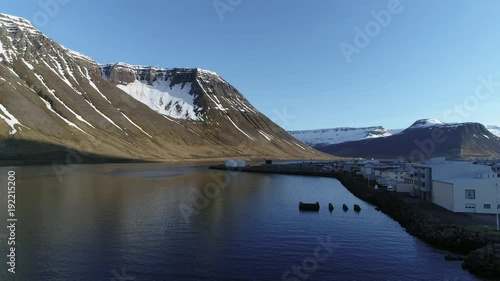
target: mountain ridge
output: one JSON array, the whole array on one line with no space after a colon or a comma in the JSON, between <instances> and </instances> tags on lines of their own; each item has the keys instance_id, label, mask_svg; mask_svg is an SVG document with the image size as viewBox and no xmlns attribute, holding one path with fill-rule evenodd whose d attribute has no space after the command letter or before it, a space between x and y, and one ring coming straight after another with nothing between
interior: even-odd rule
<instances>
[{"instance_id":1,"label":"mountain ridge","mask_svg":"<svg viewBox=\"0 0 500 281\"><path fill-rule=\"evenodd\" d=\"M417 127L428 126L432 124L439 126L454 126L462 124L474 123L475 122L453 123L445 123L436 119L429 118L427 119L420 119L416 121L411 125L404 129L387 129L382 126L354 127L341 127L318 129L297 130L287 131L290 134L305 143L313 147L322 144L336 144L351 141L356 141L370 138L381 137L385 137L397 134L413 127ZM500 126L493 125L485 126L491 133L500 138ZM385 133L379 134L370 134L370 130L379 130ZM353 135L348 132L359 131L361 134ZM330 132L339 133L335 135L328 134ZM427 120L434 120L431 122L427 122ZM311 136L312 133L315 136Z\"/></svg>"},{"instance_id":2,"label":"mountain ridge","mask_svg":"<svg viewBox=\"0 0 500 281\"><path fill-rule=\"evenodd\" d=\"M49 152L32 150L26 144L32 142L54 145L59 149L65 148L108 157L147 160L210 159L236 156L243 158L305 159L330 157L302 144L253 107L238 90L213 71L203 70L197 68L175 71L165 80L158 79L158 71L146 71L143 77L126 69L127 64L122 64L114 70L110 70L106 78L99 64L89 57L59 45L21 18L0 14L0 85L2 92L0 99L0 159L28 159L32 155L44 155ZM177 102L170 105L173 110L162 113L160 108L155 109L138 99L155 80L164 82L168 87L157 92ZM191 88L182 98L169 91L171 86L182 88L189 84ZM135 97L127 87L132 82L143 87ZM186 98L191 98L194 106L190 112L189 102ZM51 146L38 146L50 150ZM181 109L176 112L177 104Z\"/></svg>"},{"instance_id":3,"label":"mountain ridge","mask_svg":"<svg viewBox=\"0 0 500 281\"><path fill-rule=\"evenodd\" d=\"M432 119L420 119L407 128L398 133L387 136L376 138L365 138L337 143L318 143L312 146L321 151L339 156L348 157L377 158L398 158L402 157L407 159L414 158L421 160L432 157L443 156L455 159L482 159L500 156L500 138L492 133L483 124L471 122L461 123L444 123L438 120ZM435 138L440 136L444 139Z\"/></svg>"},{"instance_id":4,"label":"mountain ridge","mask_svg":"<svg viewBox=\"0 0 500 281\"><path fill-rule=\"evenodd\" d=\"M381 126L373 126L371 127L363 127L359 128L347 127L332 128L322 129L306 130L288 131L288 133L305 143L311 146L322 144L334 144L343 142L363 139L367 138L371 138L382 137L391 135L391 133Z\"/></svg>"}]
</instances>

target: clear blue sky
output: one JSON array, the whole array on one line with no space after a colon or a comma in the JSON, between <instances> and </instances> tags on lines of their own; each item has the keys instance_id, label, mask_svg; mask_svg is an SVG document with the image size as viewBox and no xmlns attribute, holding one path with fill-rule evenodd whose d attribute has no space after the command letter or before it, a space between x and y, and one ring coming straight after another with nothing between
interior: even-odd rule
<instances>
[{"instance_id":1,"label":"clear blue sky","mask_svg":"<svg viewBox=\"0 0 500 281\"><path fill-rule=\"evenodd\" d=\"M200 67L216 71L243 93L255 107L288 130L352 126L382 125L388 128L404 128L419 118L435 118L450 122L471 121L487 124L500 124L500 84L500 48L500 1L492 0L401 0L400 5L391 9L391 20L377 31L371 11L388 10L391 0L364 1L342 0L293 1L287 0L221 0L217 3L234 4L229 11L217 13L213 0L98 1L94 0L1 0L0 12L24 17L30 20L55 41L92 57L100 63L124 62L135 64L169 67ZM355 47L355 27L365 30L367 26L372 28L370 42L351 55L349 64L340 46L343 42ZM475 95L475 90L480 84L478 77L483 76L486 80L490 74L494 86L480 88L479 95ZM60 3L56 14L43 9L39 3Z\"/></svg>"}]
</instances>

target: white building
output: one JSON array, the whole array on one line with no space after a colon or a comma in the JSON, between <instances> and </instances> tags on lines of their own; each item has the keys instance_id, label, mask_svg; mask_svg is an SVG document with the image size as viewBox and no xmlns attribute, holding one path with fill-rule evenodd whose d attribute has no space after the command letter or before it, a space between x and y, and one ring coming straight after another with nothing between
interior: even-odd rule
<instances>
[{"instance_id":1,"label":"white building","mask_svg":"<svg viewBox=\"0 0 500 281\"><path fill-rule=\"evenodd\" d=\"M406 174L406 172L402 169L390 169L386 170L382 170L380 173L380 178L385 179L389 181L402 182L404 181L404 177Z\"/></svg>"},{"instance_id":2,"label":"white building","mask_svg":"<svg viewBox=\"0 0 500 281\"><path fill-rule=\"evenodd\" d=\"M453 161L448 161L443 157L438 158L433 158L423 163L414 166L413 181L414 181L413 186L414 190L422 199L430 201L433 199L432 193L433 191L433 181L458 178L471 177L478 173L484 173L493 172L492 167L485 165L478 165L471 162Z\"/></svg>"},{"instance_id":3,"label":"white building","mask_svg":"<svg viewBox=\"0 0 500 281\"><path fill-rule=\"evenodd\" d=\"M500 208L496 201L498 189L497 188L498 178L494 171L477 173L472 176L466 177L438 180L433 180L432 189L432 202L454 212L496 213L498 208Z\"/></svg>"},{"instance_id":4,"label":"white building","mask_svg":"<svg viewBox=\"0 0 500 281\"><path fill-rule=\"evenodd\" d=\"M396 168L389 167L391 168L385 168L378 170L374 170L379 174L375 174L377 178L377 183L383 186L390 186L394 188L396 192L413 192L413 181L407 183L407 178L412 178L413 174L413 167L404 165L400 167Z\"/></svg>"},{"instance_id":5,"label":"white building","mask_svg":"<svg viewBox=\"0 0 500 281\"><path fill-rule=\"evenodd\" d=\"M225 161L225 167L230 168L234 168L238 167L238 165L237 161L229 159Z\"/></svg>"}]
</instances>

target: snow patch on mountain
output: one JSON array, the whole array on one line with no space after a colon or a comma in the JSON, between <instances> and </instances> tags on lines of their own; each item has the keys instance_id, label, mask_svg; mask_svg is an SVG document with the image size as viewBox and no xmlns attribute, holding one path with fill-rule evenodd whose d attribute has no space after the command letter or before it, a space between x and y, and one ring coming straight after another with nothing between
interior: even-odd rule
<instances>
[{"instance_id":1,"label":"snow patch on mountain","mask_svg":"<svg viewBox=\"0 0 500 281\"><path fill-rule=\"evenodd\" d=\"M294 144L303 150L306 150L304 147L299 144L295 142L293 142Z\"/></svg>"},{"instance_id":2,"label":"snow patch on mountain","mask_svg":"<svg viewBox=\"0 0 500 281\"><path fill-rule=\"evenodd\" d=\"M322 144L336 144L344 142L360 140L370 138L389 137L387 136L393 135L382 127L351 128L347 127L343 127L341 128L321 129L317 130L289 131L288 133L296 138L301 141L311 146Z\"/></svg>"},{"instance_id":3,"label":"snow patch on mountain","mask_svg":"<svg viewBox=\"0 0 500 281\"><path fill-rule=\"evenodd\" d=\"M135 123L128 117L122 112L120 110L120 112L126 120L127 120L134 126L148 136L148 137L153 138L152 136L145 131L139 126Z\"/></svg>"},{"instance_id":4,"label":"snow patch on mountain","mask_svg":"<svg viewBox=\"0 0 500 281\"><path fill-rule=\"evenodd\" d=\"M192 83L190 82L183 84L183 83L170 86L171 81L167 79L166 81L155 81L152 85L148 85L146 81L141 81L135 80L134 82L127 84L120 84L116 86L137 100L143 103L160 114L166 115L176 119L199 120L202 118L196 113L200 110L194 103L194 98L190 94Z\"/></svg>"},{"instance_id":5,"label":"snow patch on mountain","mask_svg":"<svg viewBox=\"0 0 500 281\"><path fill-rule=\"evenodd\" d=\"M430 119L421 119L414 122L409 128L420 128L431 127L437 125L442 125L446 124L441 121L436 119L428 118Z\"/></svg>"},{"instance_id":6,"label":"snow patch on mountain","mask_svg":"<svg viewBox=\"0 0 500 281\"><path fill-rule=\"evenodd\" d=\"M8 49L5 49L1 41L0 42L0 62L1 62L5 60L7 63L11 63L13 60L13 56L15 56L14 52Z\"/></svg>"},{"instance_id":7,"label":"snow patch on mountain","mask_svg":"<svg viewBox=\"0 0 500 281\"><path fill-rule=\"evenodd\" d=\"M119 126L111 119L95 107L91 102L86 99L84 100L100 115L114 126L120 130L123 131L123 129ZM124 134L128 135L127 133Z\"/></svg>"},{"instance_id":8,"label":"snow patch on mountain","mask_svg":"<svg viewBox=\"0 0 500 281\"><path fill-rule=\"evenodd\" d=\"M70 112L80 121L84 123L93 128L95 128L93 125L86 121L83 117L79 115L68 106L57 96L56 97L55 91L51 89L45 84L43 76L40 75L36 73L34 73L36 78L37 78L48 91L52 96Z\"/></svg>"},{"instance_id":9,"label":"snow patch on mountain","mask_svg":"<svg viewBox=\"0 0 500 281\"><path fill-rule=\"evenodd\" d=\"M197 78L197 81L205 95L215 104L215 109L225 112L229 109L223 107L223 106L220 102L217 97L213 92L212 90L207 91L204 87L202 82Z\"/></svg>"},{"instance_id":10,"label":"snow patch on mountain","mask_svg":"<svg viewBox=\"0 0 500 281\"><path fill-rule=\"evenodd\" d=\"M38 29L31 24L31 22L23 18L5 14L0 14L0 26L4 26L6 27L8 32L13 33L17 32L19 30L31 34L39 35L42 34Z\"/></svg>"},{"instance_id":11,"label":"snow patch on mountain","mask_svg":"<svg viewBox=\"0 0 500 281\"><path fill-rule=\"evenodd\" d=\"M11 128L12 129L10 133L10 135L12 135L16 134L17 131L15 127L16 124L21 125L21 123L11 114L6 110L8 109L1 104L0 105L0 119L4 120Z\"/></svg>"},{"instance_id":12,"label":"snow patch on mountain","mask_svg":"<svg viewBox=\"0 0 500 281\"><path fill-rule=\"evenodd\" d=\"M263 131L262 130L258 130L259 133L265 138L269 141L271 141L273 139L272 136L271 136L267 134Z\"/></svg>"},{"instance_id":13,"label":"snow patch on mountain","mask_svg":"<svg viewBox=\"0 0 500 281\"><path fill-rule=\"evenodd\" d=\"M63 47L69 56L73 57L72 58L81 60L86 61L90 63L95 63L95 60L92 58L84 55L76 51L72 50L68 48Z\"/></svg>"},{"instance_id":14,"label":"snow patch on mountain","mask_svg":"<svg viewBox=\"0 0 500 281\"><path fill-rule=\"evenodd\" d=\"M5 55L6 50L3 47L3 45L1 41L0 42L0 62L2 62L3 61L6 54Z\"/></svg>"},{"instance_id":15,"label":"snow patch on mountain","mask_svg":"<svg viewBox=\"0 0 500 281\"><path fill-rule=\"evenodd\" d=\"M103 94L92 80L90 73L88 69L84 69L86 70L86 74L85 75L78 65L78 68L80 72L88 81L92 88L94 88L101 96L104 99L110 104L112 104L110 100Z\"/></svg>"},{"instance_id":16,"label":"snow patch on mountain","mask_svg":"<svg viewBox=\"0 0 500 281\"><path fill-rule=\"evenodd\" d=\"M392 135L398 134L402 132L403 131L405 130L403 129L388 129L387 131Z\"/></svg>"},{"instance_id":17,"label":"snow patch on mountain","mask_svg":"<svg viewBox=\"0 0 500 281\"><path fill-rule=\"evenodd\" d=\"M238 131L239 131L251 140L255 140L250 136L237 126L235 122L228 116L226 116L226 117Z\"/></svg>"},{"instance_id":18,"label":"snow patch on mountain","mask_svg":"<svg viewBox=\"0 0 500 281\"><path fill-rule=\"evenodd\" d=\"M75 124L70 121L59 114L53 109L50 103L41 97L40 98L46 106L49 111L50 111L61 119L67 124L70 126L75 128L85 134L90 136L90 134L89 134Z\"/></svg>"},{"instance_id":19,"label":"snow patch on mountain","mask_svg":"<svg viewBox=\"0 0 500 281\"><path fill-rule=\"evenodd\" d=\"M23 57L22 59L23 63L31 70L34 70L34 66L26 61Z\"/></svg>"}]
</instances>

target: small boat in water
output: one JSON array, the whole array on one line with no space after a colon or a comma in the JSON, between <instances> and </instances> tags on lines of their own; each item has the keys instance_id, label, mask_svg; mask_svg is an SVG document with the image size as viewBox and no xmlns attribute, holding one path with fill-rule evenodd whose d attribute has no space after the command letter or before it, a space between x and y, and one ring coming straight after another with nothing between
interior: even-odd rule
<instances>
[{"instance_id":1,"label":"small boat in water","mask_svg":"<svg viewBox=\"0 0 500 281\"><path fill-rule=\"evenodd\" d=\"M319 211L320 207L319 202L313 203L307 203L299 202L299 210L304 211Z\"/></svg>"}]
</instances>

